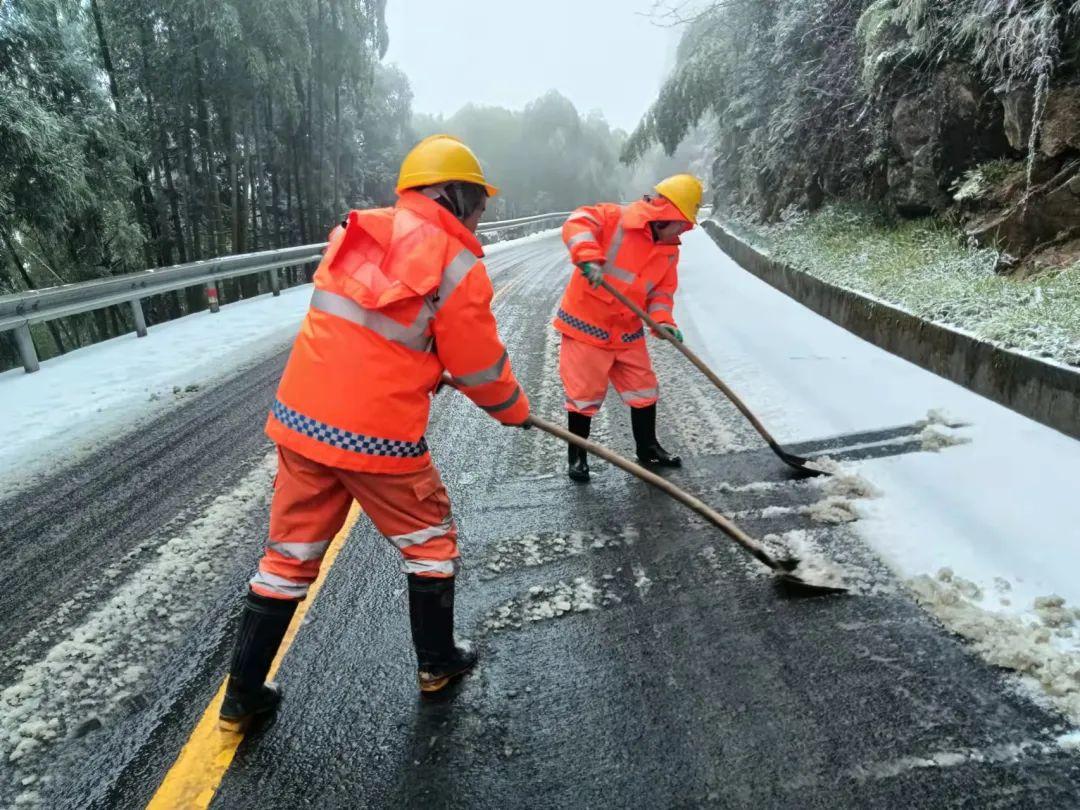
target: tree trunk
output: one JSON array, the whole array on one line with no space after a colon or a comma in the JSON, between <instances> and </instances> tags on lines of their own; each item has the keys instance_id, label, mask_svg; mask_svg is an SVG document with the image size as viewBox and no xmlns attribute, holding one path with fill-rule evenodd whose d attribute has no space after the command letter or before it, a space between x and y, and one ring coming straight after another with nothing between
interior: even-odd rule
<instances>
[{"instance_id":1,"label":"tree trunk","mask_svg":"<svg viewBox=\"0 0 1080 810\"><path fill-rule=\"evenodd\" d=\"M240 226L243 230L243 252L251 252L258 249L257 225L257 207L252 197L254 189L252 165L253 159L250 144L250 119L244 115L243 134L243 151L238 168L243 169L243 182L238 189L239 202L243 215L240 220ZM246 299L258 295L260 275L249 275L241 278L241 288ZM248 214L250 210L251 217L249 230Z\"/></svg>"},{"instance_id":2,"label":"tree trunk","mask_svg":"<svg viewBox=\"0 0 1080 810\"><path fill-rule=\"evenodd\" d=\"M250 216L250 236L248 243L251 251L258 251L261 245L260 234L260 210L261 192L260 178L261 172L258 167L259 154L257 105L253 97L250 116L245 118L244 147L247 159L246 171L248 198L248 205Z\"/></svg>"},{"instance_id":3,"label":"tree trunk","mask_svg":"<svg viewBox=\"0 0 1080 810\"><path fill-rule=\"evenodd\" d=\"M105 69L109 82L110 92L118 113L122 113L119 89L104 28L103 20L97 0L90 0L91 11Z\"/></svg>"},{"instance_id":4,"label":"tree trunk","mask_svg":"<svg viewBox=\"0 0 1080 810\"><path fill-rule=\"evenodd\" d=\"M268 94L267 103L267 125L266 129L268 140L268 162L270 169L272 224L274 231L274 241L275 247L283 247L280 204L280 187L278 179L280 172L276 156L276 138L274 134L273 111L273 97ZM285 172L287 185L287 168Z\"/></svg>"},{"instance_id":5,"label":"tree trunk","mask_svg":"<svg viewBox=\"0 0 1080 810\"><path fill-rule=\"evenodd\" d=\"M182 130L183 160L185 180L185 203L191 235L191 250L189 255L192 260L197 260L203 257L199 222L201 213L198 208L199 188L197 168L194 156L194 149L192 135L192 125L190 117L190 107L185 101L183 105L183 119Z\"/></svg>"},{"instance_id":6,"label":"tree trunk","mask_svg":"<svg viewBox=\"0 0 1080 810\"><path fill-rule=\"evenodd\" d=\"M209 103L205 93L203 78L202 62L199 50L200 45L198 41L193 51L196 91L196 110L203 164L205 187L206 214L208 226L208 250L215 256L221 256L224 252L221 229L222 219L220 208L220 199L214 155ZM194 35L195 26L192 21L191 26Z\"/></svg>"},{"instance_id":7,"label":"tree trunk","mask_svg":"<svg viewBox=\"0 0 1080 810\"><path fill-rule=\"evenodd\" d=\"M154 248L158 246L159 235L154 218L150 215L155 206L146 171L134 158L129 165L137 187L132 192L132 201L142 223L145 235L144 254L147 264L153 264ZM123 106L105 30L103 17L97 0L91 0L90 5L103 63L109 82L110 93L125 136L127 132L123 117Z\"/></svg>"},{"instance_id":8,"label":"tree trunk","mask_svg":"<svg viewBox=\"0 0 1080 810\"><path fill-rule=\"evenodd\" d=\"M156 214L159 249L159 262L163 267L172 264L172 245L177 243L182 262L185 253L179 228L175 239L168 238L169 224L168 204L161 200L162 184L159 161L153 161L154 183L158 193L149 195ZM140 23L142 59L142 72L141 76L144 94L146 99L147 123L148 127L145 139L148 145L153 143L153 133L157 132L163 136L163 129L159 124L155 104L155 98L151 85L151 71L149 56L154 46L146 18L142 17ZM164 165L165 175L169 174L165 142L163 137L158 137L158 146L160 153L160 163ZM173 203L173 194L168 190L165 195ZM169 175L168 188L172 190L172 179Z\"/></svg>"},{"instance_id":9,"label":"tree trunk","mask_svg":"<svg viewBox=\"0 0 1080 810\"><path fill-rule=\"evenodd\" d=\"M33 290L37 288L21 259L6 229L0 229L0 236L16 269L29 290ZM58 354L64 354L67 350L61 336L59 329L54 321L48 321L46 325L54 342Z\"/></svg>"},{"instance_id":10,"label":"tree trunk","mask_svg":"<svg viewBox=\"0 0 1080 810\"><path fill-rule=\"evenodd\" d=\"M234 125L233 111L231 96L226 103L225 112L221 120L222 129L223 147L226 157L229 180L231 217L231 244L230 253L244 253L243 238L242 199L239 188L240 178L239 161L236 144L236 131Z\"/></svg>"},{"instance_id":11,"label":"tree trunk","mask_svg":"<svg viewBox=\"0 0 1080 810\"><path fill-rule=\"evenodd\" d=\"M305 218L308 228L304 230L304 238L305 243L314 241L315 222L318 218L318 189L315 183L315 140L313 128L313 83L312 72L309 71L307 82L307 98L305 122L304 176L307 205L305 212Z\"/></svg>"},{"instance_id":12,"label":"tree trunk","mask_svg":"<svg viewBox=\"0 0 1080 810\"><path fill-rule=\"evenodd\" d=\"M299 146L297 143L298 136L291 139L293 170L294 170L296 207L301 239L307 241L307 232L304 200L301 195L301 191L304 187L300 166Z\"/></svg>"},{"instance_id":13,"label":"tree trunk","mask_svg":"<svg viewBox=\"0 0 1080 810\"><path fill-rule=\"evenodd\" d=\"M168 139L163 125L159 125L159 148L161 152L167 195L169 202L171 221L174 233L174 244L176 245L180 263L187 263L188 258L180 213L178 195L173 175L173 171L169 157Z\"/></svg>"},{"instance_id":14,"label":"tree trunk","mask_svg":"<svg viewBox=\"0 0 1080 810\"><path fill-rule=\"evenodd\" d=\"M343 215L348 206L341 198L341 185L340 181L341 169L341 127L340 104L340 81L336 81L334 89L334 141L333 194L332 203L335 209L331 212L335 221Z\"/></svg>"},{"instance_id":15,"label":"tree trunk","mask_svg":"<svg viewBox=\"0 0 1080 810\"><path fill-rule=\"evenodd\" d=\"M325 101L326 94L325 67L323 59L324 27L324 11L323 0L317 0L317 25L315 43L315 61L316 65L315 86L317 104L318 138L315 156L315 169L313 176L314 193L312 197L314 204L310 219L314 229L322 228L326 221L324 181L323 176L326 150L325 145L326 126ZM314 233L310 238L314 241Z\"/></svg>"},{"instance_id":16,"label":"tree trunk","mask_svg":"<svg viewBox=\"0 0 1080 810\"><path fill-rule=\"evenodd\" d=\"M94 342L101 342L117 335L111 332L109 324L106 317L106 311L100 309L92 312L92 319L95 329L96 338Z\"/></svg>"}]
</instances>

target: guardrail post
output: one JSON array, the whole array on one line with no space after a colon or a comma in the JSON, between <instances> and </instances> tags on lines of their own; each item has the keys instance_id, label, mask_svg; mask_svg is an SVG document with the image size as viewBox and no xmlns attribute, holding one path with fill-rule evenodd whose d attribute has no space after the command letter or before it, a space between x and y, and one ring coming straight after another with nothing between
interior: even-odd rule
<instances>
[{"instance_id":1,"label":"guardrail post","mask_svg":"<svg viewBox=\"0 0 1080 810\"><path fill-rule=\"evenodd\" d=\"M129 302L130 304L135 325L137 336L141 338L147 336L148 332L143 310L140 299L136 299Z\"/></svg>"},{"instance_id":2,"label":"guardrail post","mask_svg":"<svg viewBox=\"0 0 1080 810\"><path fill-rule=\"evenodd\" d=\"M14 330L17 347L26 373L32 373L36 372L41 368L34 344L31 332L28 324L22 324Z\"/></svg>"},{"instance_id":3,"label":"guardrail post","mask_svg":"<svg viewBox=\"0 0 1080 810\"><path fill-rule=\"evenodd\" d=\"M281 284L279 272L280 271L276 268L269 270L270 284L273 296L278 297L281 291Z\"/></svg>"},{"instance_id":4,"label":"guardrail post","mask_svg":"<svg viewBox=\"0 0 1080 810\"><path fill-rule=\"evenodd\" d=\"M210 312L215 313L219 312L218 288L216 280L211 280L207 284L205 289L209 305Z\"/></svg>"}]
</instances>

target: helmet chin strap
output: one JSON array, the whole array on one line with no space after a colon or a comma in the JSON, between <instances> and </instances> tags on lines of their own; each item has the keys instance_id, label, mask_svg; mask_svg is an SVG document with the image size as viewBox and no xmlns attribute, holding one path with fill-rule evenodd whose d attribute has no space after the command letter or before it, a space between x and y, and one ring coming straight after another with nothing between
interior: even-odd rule
<instances>
[{"instance_id":1,"label":"helmet chin strap","mask_svg":"<svg viewBox=\"0 0 1080 810\"><path fill-rule=\"evenodd\" d=\"M459 220L463 221L474 212L481 202L480 200L470 200L468 184L453 181L421 188L421 193L440 204Z\"/></svg>"}]
</instances>

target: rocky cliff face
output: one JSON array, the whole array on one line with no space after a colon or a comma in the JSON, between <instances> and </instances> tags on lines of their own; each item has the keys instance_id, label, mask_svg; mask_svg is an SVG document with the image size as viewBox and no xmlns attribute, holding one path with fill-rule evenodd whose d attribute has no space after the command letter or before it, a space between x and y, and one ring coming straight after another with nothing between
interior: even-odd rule
<instances>
[{"instance_id":1,"label":"rocky cliff face","mask_svg":"<svg viewBox=\"0 0 1080 810\"><path fill-rule=\"evenodd\" d=\"M1002 269L1036 270L1073 263L1080 258L1080 65L1067 63L1040 92L1029 86L998 88L987 86L976 67L961 61L946 62L927 72L927 56L905 30L887 14L888 2L871 5L860 24L861 75L882 131L885 189L883 197L901 216L944 215L956 218L972 238L1005 251Z\"/></svg>"},{"instance_id":2,"label":"rocky cliff face","mask_svg":"<svg viewBox=\"0 0 1080 810\"><path fill-rule=\"evenodd\" d=\"M673 84L652 122L662 129L665 111L704 105L717 116L712 185L717 204L749 209L766 222L780 220L788 209L814 210L829 200L869 202L884 205L899 217L933 216L956 224L975 241L1001 250L1000 272L1029 273L1080 263L1080 3L1064 0L1000 4L974 0L927 3L920 0L822 0L821 5L789 2L770 4L731 4L699 38L711 42ZM799 8L824 6L830 25L812 25ZM723 40L732 25L738 38Z\"/></svg>"},{"instance_id":3,"label":"rocky cliff face","mask_svg":"<svg viewBox=\"0 0 1080 810\"><path fill-rule=\"evenodd\" d=\"M949 64L939 70L924 89L900 96L889 115L891 151L889 155L887 176L890 200L901 214L922 215L948 209L953 202L951 189L956 181L970 168L1006 154L1010 149L1004 126L1004 108L979 81L970 67L962 64Z\"/></svg>"}]
</instances>

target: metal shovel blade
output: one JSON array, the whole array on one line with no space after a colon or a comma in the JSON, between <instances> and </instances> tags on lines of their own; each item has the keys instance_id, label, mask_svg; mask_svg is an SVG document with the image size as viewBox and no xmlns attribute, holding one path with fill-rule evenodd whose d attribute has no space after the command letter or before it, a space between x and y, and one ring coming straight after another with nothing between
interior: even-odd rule
<instances>
[{"instance_id":1,"label":"metal shovel blade","mask_svg":"<svg viewBox=\"0 0 1080 810\"><path fill-rule=\"evenodd\" d=\"M793 573L778 573L775 578L776 587L782 595L791 598L808 598L828 596L848 593L848 589L840 586L818 584L810 582Z\"/></svg>"},{"instance_id":2,"label":"metal shovel blade","mask_svg":"<svg viewBox=\"0 0 1080 810\"><path fill-rule=\"evenodd\" d=\"M816 597L847 593L847 589L840 586L818 584L806 580L795 573L801 561L797 558L782 558L774 560L776 566L774 570L776 573L774 582L782 595L793 598Z\"/></svg>"},{"instance_id":3,"label":"metal shovel blade","mask_svg":"<svg viewBox=\"0 0 1080 810\"><path fill-rule=\"evenodd\" d=\"M826 471L809 466L810 460L786 451L779 445L775 443L770 443L770 446L773 451L784 463L798 471L807 477L827 476L831 474Z\"/></svg>"}]
</instances>

